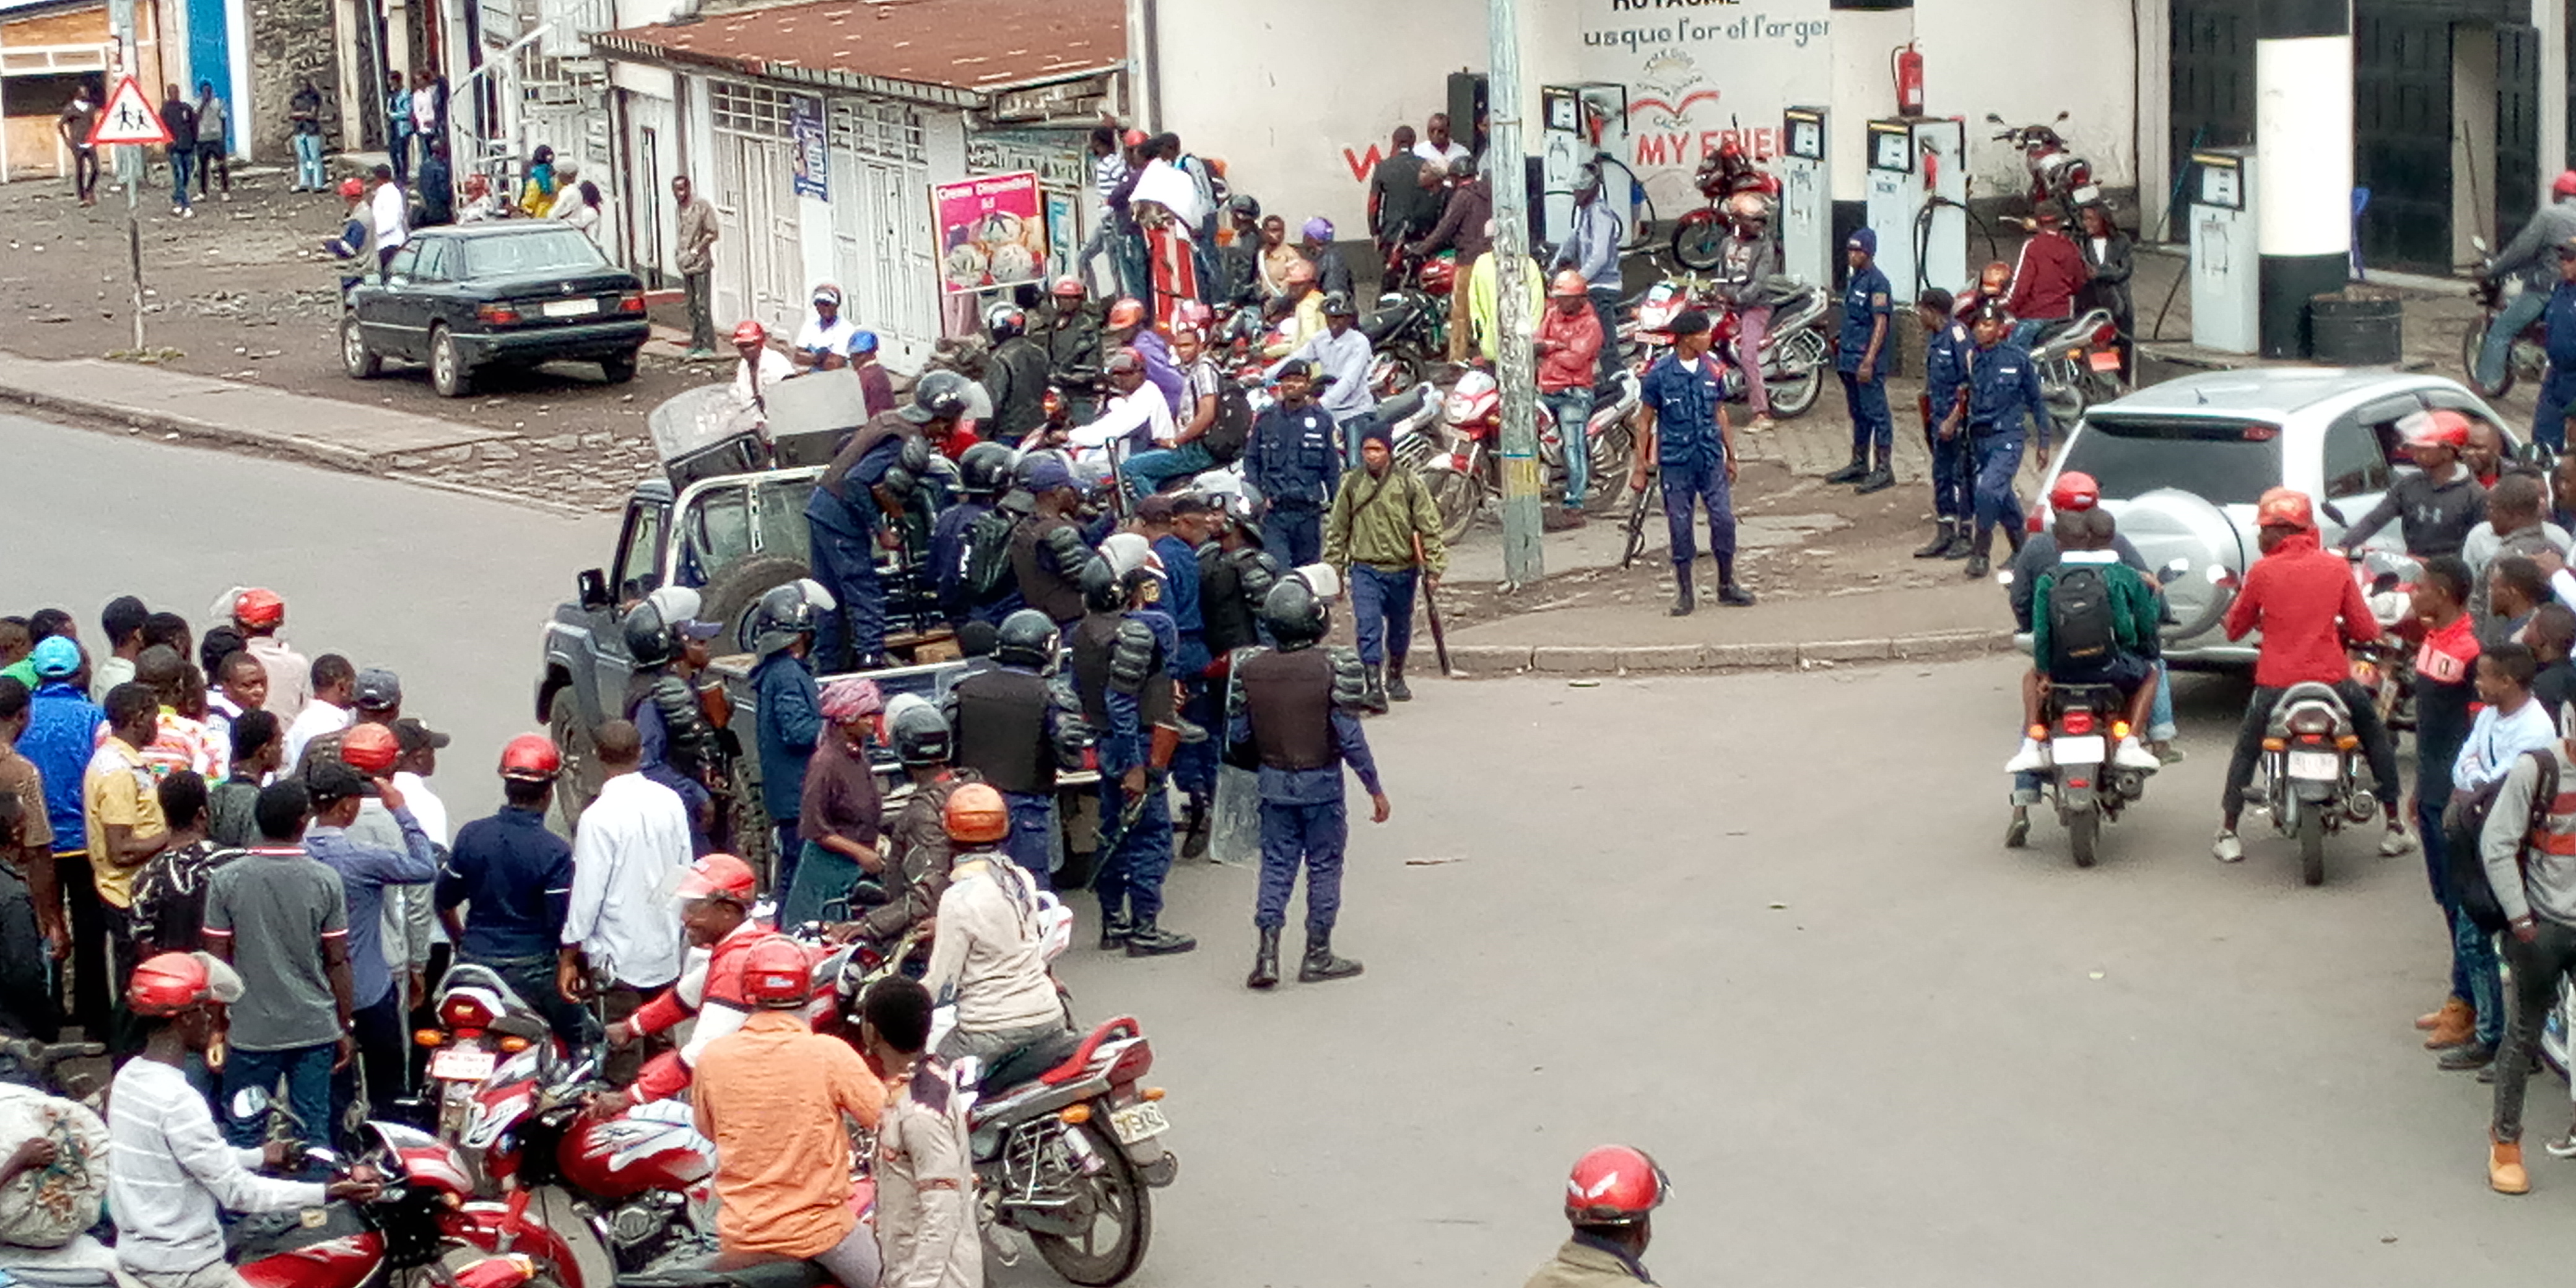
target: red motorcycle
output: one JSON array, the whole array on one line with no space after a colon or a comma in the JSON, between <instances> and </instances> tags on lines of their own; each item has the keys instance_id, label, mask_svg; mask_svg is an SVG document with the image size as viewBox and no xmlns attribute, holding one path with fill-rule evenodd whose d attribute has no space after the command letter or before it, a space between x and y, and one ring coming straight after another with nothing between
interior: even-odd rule
<instances>
[{"instance_id":1,"label":"red motorcycle","mask_svg":"<svg viewBox=\"0 0 2576 1288\"><path fill-rule=\"evenodd\" d=\"M430 1089L425 1098L435 1111L436 1135L451 1144L460 1142L477 1093L503 1061L538 1046L547 1046L558 1061L566 1053L547 1021L486 966L460 962L444 976L436 1012L440 1027L422 1029L413 1034L416 1043L431 1050L428 1065Z\"/></svg>"},{"instance_id":2,"label":"red motorcycle","mask_svg":"<svg viewBox=\"0 0 2576 1288\"><path fill-rule=\"evenodd\" d=\"M1707 203L1676 220L1669 245L1674 260L1685 268L1704 272L1721 266L1723 244L1729 234L1728 202L1737 195L1750 192L1776 203L1782 188L1779 178L1763 170L1741 144L1741 130L1730 132L1717 148L1707 153L1694 176L1694 184Z\"/></svg>"},{"instance_id":3,"label":"red motorcycle","mask_svg":"<svg viewBox=\"0 0 2576 1288\"><path fill-rule=\"evenodd\" d=\"M1821 322L1830 301L1822 291L1785 276L1765 280L1773 313L1760 350L1772 416L1779 419L1795 418L1813 406L1822 387L1822 373L1831 366L1832 346ZM1639 298L1632 325L1622 327L1632 369L1641 375L1671 346L1671 322L1686 310L1697 309L1711 315L1712 352L1725 370L1727 400L1740 401L1747 397L1747 383L1733 357L1743 326L1736 308L1716 295L1713 285L1691 273L1656 284Z\"/></svg>"},{"instance_id":4,"label":"red motorcycle","mask_svg":"<svg viewBox=\"0 0 2576 1288\"><path fill-rule=\"evenodd\" d=\"M227 1256L250 1288L420 1288L521 1288L540 1273L531 1257L493 1254L476 1217L467 1211L473 1183L462 1161L450 1146L413 1127L370 1121L365 1128L376 1142L359 1161L375 1169L385 1186L379 1198L364 1204L335 1200L320 1207L242 1217L227 1229ZM318 1149L306 1151L306 1159L342 1177L352 1173L335 1154Z\"/></svg>"},{"instance_id":5,"label":"red motorcycle","mask_svg":"<svg viewBox=\"0 0 2576 1288\"><path fill-rule=\"evenodd\" d=\"M2053 125L2069 120L2069 113L2061 111L2052 123L2005 128L1992 139L2009 143L2022 153L2032 182L2027 196L2033 208L2053 199L2068 211L2100 199L2100 193L2094 182L2089 161L2073 154ZM2005 126L2003 118L1990 112L1985 119L1990 125Z\"/></svg>"}]
</instances>

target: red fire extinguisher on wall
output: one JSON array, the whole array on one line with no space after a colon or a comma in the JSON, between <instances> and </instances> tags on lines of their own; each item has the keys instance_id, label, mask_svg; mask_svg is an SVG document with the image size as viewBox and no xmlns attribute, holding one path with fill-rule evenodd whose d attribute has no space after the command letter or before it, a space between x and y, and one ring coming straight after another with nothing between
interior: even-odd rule
<instances>
[{"instance_id":1,"label":"red fire extinguisher on wall","mask_svg":"<svg viewBox=\"0 0 2576 1288\"><path fill-rule=\"evenodd\" d=\"M1924 62L1914 43L1910 41L1892 52L1893 73L1900 117L1921 117L1924 113Z\"/></svg>"}]
</instances>

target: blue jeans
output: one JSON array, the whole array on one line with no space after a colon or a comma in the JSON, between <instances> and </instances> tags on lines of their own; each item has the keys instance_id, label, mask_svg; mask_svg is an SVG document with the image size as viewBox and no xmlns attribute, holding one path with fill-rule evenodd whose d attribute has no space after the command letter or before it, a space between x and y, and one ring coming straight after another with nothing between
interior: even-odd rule
<instances>
[{"instance_id":1,"label":"blue jeans","mask_svg":"<svg viewBox=\"0 0 2576 1288\"><path fill-rule=\"evenodd\" d=\"M2159 663L2156 672L2156 686L2152 701L2146 738L2150 741L2168 742L2178 734L2178 728L2174 712L2170 668Z\"/></svg>"},{"instance_id":2,"label":"blue jeans","mask_svg":"<svg viewBox=\"0 0 2576 1288\"><path fill-rule=\"evenodd\" d=\"M1338 798L1322 803L1290 804L1265 800L1260 803L1260 846L1261 860L1255 922L1258 928L1282 928L1300 867L1307 875L1306 924L1310 935L1331 931L1337 920L1348 827L1345 802Z\"/></svg>"},{"instance_id":3,"label":"blue jeans","mask_svg":"<svg viewBox=\"0 0 2576 1288\"><path fill-rule=\"evenodd\" d=\"M324 142L320 133L298 133L293 136L297 165L295 188L322 191L327 187L327 174L324 164Z\"/></svg>"},{"instance_id":4,"label":"blue jeans","mask_svg":"<svg viewBox=\"0 0 2576 1288\"><path fill-rule=\"evenodd\" d=\"M1697 554L1692 527L1695 503L1704 504L1707 512L1711 552L1730 560L1736 549L1736 521L1731 509L1730 489L1722 460L1712 459L1698 466L1661 465L1661 496L1667 520L1671 559L1684 577Z\"/></svg>"},{"instance_id":5,"label":"blue jeans","mask_svg":"<svg viewBox=\"0 0 2576 1288\"><path fill-rule=\"evenodd\" d=\"M191 175L194 158L194 150L174 147L168 153L172 173L174 206L185 210L191 206L187 191Z\"/></svg>"},{"instance_id":6,"label":"blue jeans","mask_svg":"<svg viewBox=\"0 0 2576 1288\"><path fill-rule=\"evenodd\" d=\"M1116 257L1123 296L1147 303L1150 315L1153 292L1148 242L1141 232L1131 234L1122 231L1115 236Z\"/></svg>"},{"instance_id":7,"label":"blue jeans","mask_svg":"<svg viewBox=\"0 0 2576 1288\"><path fill-rule=\"evenodd\" d=\"M2549 368L2538 393L2532 432L2533 439L2546 445L2554 452L2564 452L2566 445L2565 420L2571 408L2576 406L2576 373L2562 373L2554 363Z\"/></svg>"},{"instance_id":8,"label":"blue jeans","mask_svg":"<svg viewBox=\"0 0 2576 1288\"><path fill-rule=\"evenodd\" d=\"M792 888L796 872L801 865L803 843L799 834L799 818L773 819L773 868L771 885L768 892L773 901L783 901Z\"/></svg>"},{"instance_id":9,"label":"blue jeans","mask_svg":"<svg viewBox=\"0 0 2576 1288\"><path fill-rule=\"evenodd\" d=\"M222 1075L224 1133L235 1147L257 1147L266 1139L271 1102L282 1103L294 1118L298 1137L318 1143L329 1143L334 1137L331 1109L331 1071L337 1052L333 1042L272 1051L229 1050ZM250 1109L248 1092L259 1092L257 1110ZM278 1097L280 1079L284 1082L283 1099Z\"/></svg>"},{"instance_id":10,"label":"blue jeans","mask_svg":"<svg viewBox=\"0 0 2576 1288\"><path fill-rule=\"evenodd\" d=\"M1321 553L1321 509L1311 504L1273 502L1261 520L1261 533L1265 550L1287 570L1319 561Z\"/></svg>"},{"instance_id":11,"label":"blue jeans","mask_svg":"<svg viewBox=\"0 0 2576 1288\"><path fill-rule=\"evenodd\" d=\"M1887 396L1884 370L1879 372L1868 382L1861 382L1852 371L1838 372L1845 391L1852 425L1852 449L1856 459L1874 447L1880 454L1892 451L1894 426Z\"/></svg>"},{"instance_id":12,"label":"blue jeans","mask_svg":"<svg viewBox=\"0 0 2576 1288\"><path fill-rule=\"evenodd\" d=\"M1197 441L1171 448L1142 452L1128 458L1120 469L1132 498L1140 498L1158 491L1171 479L1191 477L1213 468L1216 463L1207 449Z\"/></svg>"},{"instance_id":13,"label":"blue jeans","mask_svg":"<svg viewBox=\"0 0 2576 1288\"><path fill-rule=\"evenodd\" d=\"M408 189L409 183L412 132L408 129L397 129L391 132L389 143L389 162L397 182Z\"/></svg>"},{"instance_id":14,"label":"blue jeans","mask_svg":"<svg viewBox=\"0 0 2576 1288\"><path fill-rule=\"evenodd\" d=\"M883 595L876 568L874 542L809 522L809 558L814 577L828 589L837 603L834 609L817 615L813 663L818 675L837 675L855 669L858 661L883 654L885 629Z\"/></svg>"},{"instance_id":15,"label":"blue jeans","mask_svg":"<svg viewBox=\"0 0 2576 1288\"><path fill-rule=\"evenodd\" d=\"M1350 588L1359 656L1365 665L1379 665L1389 658L1402 659L1409 651L1414 601L1419 575L1418 569L1387 570L1356 562L1350 566Z\"/></svg>"},{"instance_id":16,"label":"blue jeans","mask_svg":"<svg viewBox=\"0 0 2576 1288\"><path fill-rule=\"evenodd\" d=\"M2000 522L2018 529L2025 522L2021 506L2012 484L2024 450L2023 432L2017 429L2007 432L1977 433L1972 441L1974 535L1981 538Z\"/></svg>"},{"instance_id":17,"label":"blue jeans","mask_svg":"<svg viewBox=\"0 0 2576 1288\"><path fill-rule=\"evenodd\" d=\"M2476 376L2479 383L2492 387L2503 378L2513 341L2545 312L2549 292L2527 287L2507 302L2485 335L2477 365Z\"/></svg>"},{"instance_id":18,"label":"blue jeans","mask_svg":"<svg viewBox=\"0 0 2576 1288\"><path fill-rule=\"evenodd\" d=\"M1135 825L1126 832L1112 853L1100 857L1093 885L1105 919L1126 916L1141 924L1157 918L1163 904L1162 888L1173 854L1173 832L1165 783L1150 777L1142 810ZM1100 781L1103 829L1114 828L1127 798L1119 778L1103 767Z\"/></svg>"},{"instance_id":19,"label":"blue jeans","mask_svg":"<svg viewBox=\"0 0 2576 1288\"><path fill-rule=\"evenodd\" d=\"M1005 792L1004 796L1012 828L1002 848L1043 889L1052 888L1051 873L1057 862L1058 848L1056 838L1057 813L1055 796L1051 793L1027 793Z\"/></svg>"},{"instance_id":20,"label":"blue jeans","mask_svg":"<svg viewBox=\"0 0 2576 1288\"><path fill-rule=\"evenodd\" d=\"M1554 418L1564 455L1567 475L1566 507L1578 510L1583 504L1590 480L1587 427L1593 400L1593 390L1579 387L1552 393L1542 393L1539 398Z\"/></svg>"}]
</instances>

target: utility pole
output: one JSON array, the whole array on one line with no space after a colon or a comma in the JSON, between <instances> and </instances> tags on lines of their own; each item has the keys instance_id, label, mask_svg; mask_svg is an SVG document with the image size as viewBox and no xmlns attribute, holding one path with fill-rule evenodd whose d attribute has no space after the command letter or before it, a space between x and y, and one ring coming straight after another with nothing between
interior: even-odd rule
<instances>
[{"instance_id":1,"label":"utility pole","mask_svg":"<svg viewBox=\"0 0 2576 1288\"><path fill-rule=\"evenodd\" d=\"M142 148L126 144L115 149L116 172L125 190L129 248L133 349L139 361L145 349L143 280L138 211L139 193L149 162ZM109 11L111 31L118 47L121 78L133 82L139 75L139 36L136 0L110 0Z\"/></svg>"},{"instance_id":2,"label":"utility pole","mask_svg":"<svg viewBox=\"0 0 2576 1288\"><path fill-rule=\"evenodd\" d=\"M1525 274L1534 271L1528 254L1527 181L1522 136L1522 97L1518 47L1518 0L1488 0L1489 41L1487 182L1491 185L1495 217L1497 370L1502 410L1501 470L1503 487L1504 583L1507 590L1536 583L1544 575L1540 509L1540 474L1535 426L1536 396L1532 335L1535 319L1528 317Z\"/></svg>"}]
</instances>

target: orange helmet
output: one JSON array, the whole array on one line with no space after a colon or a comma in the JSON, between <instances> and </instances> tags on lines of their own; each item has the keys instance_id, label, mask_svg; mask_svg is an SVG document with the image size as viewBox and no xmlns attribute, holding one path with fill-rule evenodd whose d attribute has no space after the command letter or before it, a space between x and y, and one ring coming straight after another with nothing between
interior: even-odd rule
<instances>
[{"instance_id":1,"label":"orange helmet","mask_svg":"<svg viewBox=\"0 0 2576 1288\"><path fill-rule=\"evenodd\" d=\"M2311 499L2304 493L2284 487L2275 487L2264 492L2257 503L2258 527L2286 527L2304 531L2313 527L2313 511Z\"/></svg>"},{"instance_id":2,"label":"orange helmet","mask_svg":"<svg viewBox=\"0 0 2576 1288\"><path fill-rule=\"evenodd\" d=\"M1130 298L1122 298L1112 305L1107 316L1107 325L1112 329L1141 325L1145 320L1146 315L1144 306L1140 301Z\"/></svg>"},{"instance_id":3,"label":"orange helmet","mask_svg":"<svg viewBox=\"0 0 2576 1288\"><path fill-rule=\"evenodd\" d=\"M203 959L192 953L169 952L156 955L139 964L130 978L126 998L129 1009L142 1016L168 1016L216 999L213 975Z\"/></svg>"},{"instance_id":4,"label":"orange helmet","mask_svg":"<svg viewBox=\"0 0 2576 1288\"><path fill-rule=\"evenodd\" d=\"M2467 446L2470 428L2468 420L2461 413L2446 409L2436 409L2418 416L2409 416L2399 425L2409 445L2428 445L2446 447L2456 450Z\"/></svg>"},{"instance_id":5,"label":"orange helmet","mask_svg":"<svg viewBox=\"0 0 2576 1288\"><path fill-rule=\"evenodd\" d=\"M678 884L674 895L683 902L721 898L745 907L752 905L756 892L756 878L748 864L739 857L719 852L705 855L696 860Z\"/></svg>"},{"instance_id":6,"label":"orange helmet","mask_svg":"<svg viewBox=\"0 0 2576 1288\"><path fill-rule=\"evenodd\" d=\"M1566 269L1556 274L1551 283L1551 294L1560 297L1582 297L1588 295L1588 284L1580 270Z\"/></svg>"},{"instance_id":7,"label":"orange helmet","mask_svg":"<svg viewBox=\"0 0 2576 1288\"><path fill-rule=\"evenodd\" d=\"M771 936L752 945L744 954L743 996L755 1008L788 1009L802 1007L811 995L810 966L805 951L797 942L784 936Z\"/></svg>"},{"instance_id":8,"label":"orange helmet","mask_svg":"<svg viewBox=\"0 0 2576 1288\"><path fill-rule=\"evenodd\" d=\"M1669 1195L1670 1181L1647 1153L1629 1146L1601 1146L1587 1152L1574 1166L1567 1183L1565 1210L1568 1220L1576 1225L1622 1225L1640 1222Z\"/></svg>"},{"instance_id":9,"label":"orange helmet","mask_svg":"<svg viewBox=\"0 0 2576 1288\"><path fill-rule=\"evenodd\" d=\"M2000 289L2011 280L2013 270L2011 264L2001 261L1992 261L1981 271L1981 284L1988 290Z\"/></svg>"},{"instance_id":10,"label":"orange helmet","mask_svg":"<svg viewBox=\"0 0 2576 1288\"><path fill-rule=\"evenodd\" d=\"M978 782L961 785L950 795L944 810L944 824L947 834L953 841L972 844L987 844L1001 841L1009 835L1010 823L1007 807L998 790L988 784Z\"/></svg>"},{"instance_id":11,"label":"orange helmet","mask_svg":"<svg viewBox=\"0 0 2576 1288\"><path fill-rule=\"evenodd\" d=\"M1317 273L1315 265L1301 257L1286 270L1285 279L1288 285L1313 285L1317 280Z\"/></svg>"},{"instance_id":12,"label":"orange helmet","mask_svg":"<svg viewBox=\"0 0 2576 1288\"><path fill-rule=\"evenodd\" d=\"M391 772L400 756L399 739L391 728L381 724L365 723L353 726L342 737L339 754L343 763L371 777L380 777Z\"/></svg>"}]
</instances>

